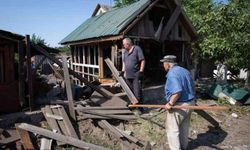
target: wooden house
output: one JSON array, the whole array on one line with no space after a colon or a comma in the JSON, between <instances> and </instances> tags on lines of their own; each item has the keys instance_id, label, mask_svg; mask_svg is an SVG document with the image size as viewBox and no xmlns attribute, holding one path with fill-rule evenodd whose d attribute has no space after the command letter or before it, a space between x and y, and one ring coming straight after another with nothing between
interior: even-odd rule
<instances>
[{"instance_id":1,"label":"wooden house","mask_svg":"<svg viewBox=\"0 0 250 150\"><path fill-rule=\"evenodd\" d=\"M119 8L114 8L109 11L92 17L88 19L62 40L60 43L71 47L72 61L71 65L72 69L81 74L90 80L98 79L103 83L112 83L113 81L111 72L103 60L106 58L110 58L118 70L121 70L123 48L122 43L123 38L130 37L136 45L139 45L143 50L146 61L145 77L151 81L165 80L163 68L159 61L165 54L172 54L177 56L177 61L183 66L187 67L191 62L190 58L191 52L191 42L197 38L197 33L177 0L141 0L130 5ZM78 80L74 81L80 84Z\"/></svg>"}]
</instances>

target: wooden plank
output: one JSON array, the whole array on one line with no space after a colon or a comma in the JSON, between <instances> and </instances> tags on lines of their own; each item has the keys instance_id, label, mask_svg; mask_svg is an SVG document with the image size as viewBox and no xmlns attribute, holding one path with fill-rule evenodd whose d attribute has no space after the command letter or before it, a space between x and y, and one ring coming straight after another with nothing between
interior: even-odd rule
<instances>
[{"instance_id":1,"label":"wooden plank","mask_svg":"<svg viewBox=\"0 0 250 150\"><path fill-rule=\"evenodd\" d=\"M11 135L10 137L6 138L0 140L0 146L12 144L17 141L20 140L20 136L18 135Z\"/></svg>"},{"instance_id":2,"label":"wooden plank","mask_svg":"<svg viewBox=\"0 0 250 150\"><path fill-rule=\"evenodd\" d=\"M102 150L106 150L106 148L89 143L87 143L83 141L76 139L72 137L66 136L56 133L54 133L51 131L38 127L24 123L19 124L21 125L16 126L21 129L36 133L40 135L42 135L49 138L57 140L62 142L79 148L86 149Z\"/></svg>"},{"instance_id":3,"label":"wooden plank","mask_svg":"<svg viewBox=\"0 0 250 150\"><path fill-rule=\"evenodd\" d=\"M63 117L56 115L48 113L44 114L49 118L59 120L63 120Z\"/></svg>"},{"instance_id":4,"label":"wooden plank","mask_svg":"<svg viewBox=\"0 0 250 150\"><path fill-rule=\"evenodd\" d=\"M68 70L68 65L67 60L65 56L62 57L63 63L62 61L63 65L64 79L64 80L66 87L67 98L69 102L69 109L70 115L72 118L72 119L76 120L75 112L74 107L73 97L72 92L71 84Z\"/></svg>"},{"instance_id":5,"label":"wooden plank","mask_svg":"<svg viewBox=\"0 0 250 150\"><path fill-rule=\"evenodd\" d=\"M33 109L34 102L33 89L33 80L32 76L31 63L31 55L30 40L30 36L28 35L26 35L26 39L25 40L26 44L26 48L27 62L27 71L28 85L29 101L29 106L31 112Z\"/></svg>"},{"instance_id":6,"label":"wooden plank","mask_svg":"<svg viewBox=\"0 0 250 150\"><path fill-rule=\"evenodd\" d=\"M80 110L82 109L78 110L84 112L93 111L101 114L108 115L122 115L133 114L133 112L129 110Z\"/></svg>"},{"instance_id":7,"label":"wooden plank","mask_svg":"<svg viewBox=\"0 0 250 150\"><path fill-rule=\"evenodd\" d=\"M66 128L63 120L57 120L57 122L63 135L70 136L70 135ZM52 111L54 114L59 115L60 115L59 110L57 108L53 108Z\"/></svg>"},{"instance_id":8,"label":"wooden plank","mask_svg":"<svg viewBox=\"0 0 250 150\"><path fill-rule=\"evenodd\" d=\"M52 110L51 110L50 106L46 105L48 106L45 106L45 107L41 109L44 115L44 116L46 119L50 127L53 131L54 132L62 134L62 132L56 120L47 116L46 114L49 113L49 114L53 114ZM57 140L57 144L60 145L64 145L64 143L62 143L58 141Z\"/></svg>"},{"instance_id":9,"label":"wooden plank","mask_svg":"<svg viewBox=\"0 0 250 150\"><path fill-rule=\"evenodd\" d=\"M33 144L29 135L28 131L22 129L17 127L16 125L16 128L19 134L23 145L25 150L35 150L35 148Z\"/></svg>"},{"instance_id":10,"label":"wooden plank","mask_svg":"<svg viewBox=\"0 0 250 150\"><path fill-rule=\"evenodd\" d=\"M122 135L130 141L136 143L140 141L134 137L131 136L127 134L123 131L118 128L116 128Z\"/></svg>"},{"instance_id":11,"label":"wooden plank","mask_svg":"<svg viewBox=\"0 0 250 150\"><path fill-rule=\"evenodd\" d=\"M18 53L19 57L18 62L19 60L18 65L18 73L19 77L18 81L19 85L19 96L20 106L23 107L25 102L25 92L24 94L25 86L24 87L25 83L24 84L25 79L24 74L25 76L24 69L24 45L22 41L18 41Z\"/></svg>"},{"instance_id":12,"label":"wooden plank","mask_svg":"<svg viewBox=\"0 0 250 150\"><path fill-rule=\"evenodd\" d=\"M110 118L124 120L124 119L129 120L138 119L133 115L108 115L96 112L92 111L86 111L88 112L84 112L89 114L98 115L104 117L109 117Z\"/></svg>"},{"instance_id":13,"label":"wooden plank","mask_svg":"<svg viewBox=\"0 0 250 150\"><path fill-rule=\"evenodd\" d=\"M40 150L51 150L52 142L52 140L47 138L41 138L41 145Z\"/></svg>"},{"instance_id":14,"label":"wooden plank","mask_svg":"<svg viewBox=\"0 0 250 150\"><path fill-rule=\"evenodd\" d=\"M98 125L99 124L104 127L105 125L105 128L109 130L117 136L115 137L121 138L124 136L110 124L105 120L100 120L102 121L98 121Z\"/></svg>"},{"instance_id":15,"label":"wooden plank","mask_svg":"<svg viewBox=\"0 0 250 150\"><path fill-rule=\"evenodd\" d=\"M60 114L63 118L64 123L67 130L71 137L79 139L78 135L77 135L75 130L74 129L74 128L71 123L64 108L63 107L59 107L61 108L58 108Z\"/></svg>"},{"instance_id":16,"label":"wooden plank","mask_svg":"<svg viewBox=\"0 0 250 150\"><path fill-rule=\"evenodd\" d=\"M98 121L98 125L102 128L105 129L108 134L110 134L110 133L116 137L120 142L130 149L135 149L136 146L131 144L131 143L126 140L122 139L123 137L124 136L111 125L105 120L100 120L102 121Z\"/></svg>"},{"instance_id":17,"label":"wooden plank","mask_svg":"<svg viewBox=\"0 0 250 150\"><path fill-rule=\"evenodd\" d=\"M77 74L74 70L70 69L69 68L69 73L71 74L82 82L86 85L97 91L99 93L106 98L107 98L111 97L106 93L105 93L103 89L104 89L103 87L94 85L87 80L86 78L82 77L82 75L78 73ZM61 67L62 67L62 63L57 59L51 55L45 50L41 47L37 45L33 45L32 43L32 45L36 50L40 52L54 62Z\"/></svg>"},{"instance_id":18,"label":"wooden plank","mask_svg":"<svg viewBox=\"0 0 250 150\"><path fill-rule=\"evenodd\" d=\"M92 107L76 107L77 110L82 110L80 109L85 110L129 110L129 108L127 107L118 107L120 106L116 107L111 107L113 106L107 107L94 107L90 106Z\"/></svg>"},{"instance_id":19,"label":"wooden plank","mask_svg":"<svg viewBox=\"0 0 250 150\"><path fill-rule=\"evenodd\" d=\"M172 28L176 22L179 17L179 16L181 12L181 7L178 5L177 5L169 20L163 30L160 40L163 41L166 39Z\"/></svg>"},{"instance_id":20,"label":"wooden plank","mask_svg":"<svg viewBox=\"0 0 250 150\"><path fill-rule=\"evenodd\" d=\"M53 114L53 113L49 106L45 106L45 108L42 108L42 111L49 125L52 129L57 131L58 133L62 133L60 127L59 128L58 124L54 119L47 117L46 113L48 113Z\"/></svg>"},{"instance_id":21,"label":"wooden plank","mask_svg":"<svg viewBox=\"0 0 250 150\"><path fill-rule=\"evenodd\" d=\"M53 65L49 62L48 63L48 64L54 72L56 74L60 77L59 78L63 80L64 78L62 74L58 71L57 71Z\"/></svg>"},{"instance_id":22,"label":"wooden plank","mask_svg":"<svg viewBox=\"0 0 250 150\"><path fill-rule=\"evenodd\" d=\"M195 112L206 120L214 126L217 127L219 127L219 123L212 117L206 112L203 110L194 110L194 112Z\"/></svg>"},{"instance_id":23,"label":"wooden plank","mask_svg":"<svg viewBox=\"0 0 250 150\"><path fill-rule=\"evenodd\" d=\"M107 116L105 116L107 117L98 115L90 114L85 114L81 117L79 118L82 119L88 119L86 118L93 119L100 119L105 120L103 119L107 120L110 119L114 119L114 118ZM129 121L130 120L136 119L136 117L131 115L124 115L120 116L116 116L119 117L119 120Z\"/></svg>"},{"instance_id":24,"label":"wooden plank","mask_svg":"<svg viewBox=\"0 0 250 150\"><path fill-rule=\"evenodd\" d=\"M93 111L95 112L109 115L115 114L119 115L117 114L132 114L134 113L127 108L124 109L122 106L121 109L115 108L116 109L111 109L108 107L104 107L104 109L100 109L103 107L84 107L81 105L77 105L77 107L75 107L76 110L84 112Z\"/></svg>"},{"instance_id":25,"label":"wooden plank","mask_svg":"<svg viewBox=\"0 0 250 150\"><path fill-rule=\"evenodd\" d=\"M124 77L119 76L119 73L112 62L111 62L109 58L105 59L105 61L110 69L112 73L116 79L120 83L122 88L123 88L127 95L129 99L133 104L138 103L138 101L135 96L131 90L128 86L123 78Z\"/></svg>"}]
</instances>

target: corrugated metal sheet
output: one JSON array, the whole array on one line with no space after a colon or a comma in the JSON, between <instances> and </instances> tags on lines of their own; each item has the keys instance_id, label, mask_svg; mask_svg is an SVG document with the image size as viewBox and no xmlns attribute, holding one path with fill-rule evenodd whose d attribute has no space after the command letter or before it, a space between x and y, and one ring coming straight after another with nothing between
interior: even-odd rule
<instances>
[{"instance_id":1,"label":"corrugated metal sheet","mask_svg":"<svg viewBox=\"0 0 250 150\"><path fill-rule=\"evenodd\" d=\"M128 6L127 6L120 8L116 8L112 10L97 16L92 17L88 19L82 24L78 27L61 41L60 42L61 44L66 43L93 38L98 37L116 35L118 34L143 10L147 7L150 2L150 0L141 0L139 1Z\"/></svg>"}]
</instances>

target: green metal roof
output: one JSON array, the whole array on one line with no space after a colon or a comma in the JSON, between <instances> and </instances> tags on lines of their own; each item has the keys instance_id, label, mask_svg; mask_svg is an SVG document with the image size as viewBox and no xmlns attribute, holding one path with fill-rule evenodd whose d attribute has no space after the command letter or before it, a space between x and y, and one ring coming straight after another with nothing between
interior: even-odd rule
<instances>
[{"instance_id":1,"label":"green metal roof","mask_svg":"<svg viewBox=\"0 0 250 150\"><path fill-rule=\"evenodd\" d=\"M59 42L62 44L70 43L76 41L85 40L87 39L99 37L106 36L118 35L137 15L149 5L151 1L149 0L141 0L137 2L127 6L120 8L116 8L112 10L94 17L89 18L72 32L62 40Z\"/></svg>"}]
</instances>

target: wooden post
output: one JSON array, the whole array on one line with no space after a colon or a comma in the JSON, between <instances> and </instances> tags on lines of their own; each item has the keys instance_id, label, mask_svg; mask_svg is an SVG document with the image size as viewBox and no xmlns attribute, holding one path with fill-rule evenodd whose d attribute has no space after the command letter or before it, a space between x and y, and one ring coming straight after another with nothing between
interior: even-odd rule
<instances>
[{"instance_id":1,"label":"wooden post","mask_svg":"<svg viewBox=\"0 0 250 150\"><path fill-rule=\"evenodd\" d=\"M69 75L67 60L65 56L62 57L63 63L62 61L63 65L64 76L64 80L66 87L67 96L69 103L69 109L70 115L75 121L76 119L75 113L74 109L74 106L72 92L70 80Z\"/></svg>"},{"instance_id":2,"label":"wooden post","mask_svg":"<svg viewBox=\"0 0 250 150\"><path fill-rule=\"evenodd\" d=\"M23 45L24 46L22 41L18 41L18 51L19 57L18 61L19 59L18 66L18 77L19 75L18 79L19 77L18 83L19 81L19 98L20 106L23 107L25 102L25 96L24 89L25 89L24 82L25 80L24 73L25 75L24 70L24 49Z\"/></svg>"},{"instance_id":3,"label":"wooden post","mask_svg":"<svg viewBox=\"0 0 250 150\"><path fill-rule=\"evenodd\" d=\"M27 76L28 80L27 83L28 81L29 101L29 105L30 111L32 111L34 103L33 88L33 80L32 76L31 63L31 56L30 41L30 36L28 35L26 35L26 41L25 39L26 44L26 48L27 64Z\"/></svg>"},{"instance_id":4,"label":"wooden post","mask_svg":"<svg viewBox=\"0 0 250 150\"><path fill-rule=\"evenodd\" d=\"M98 51L99 57L98 55L99 59L99 74L100 82L102 82L102 80L104 77L104 70L103 66L104 68L103 61L104 61L103 56L103 49L100 48L100 45L98 45Z\"/></svg>"}]
</instances>

